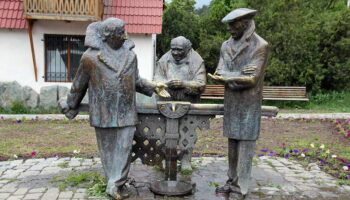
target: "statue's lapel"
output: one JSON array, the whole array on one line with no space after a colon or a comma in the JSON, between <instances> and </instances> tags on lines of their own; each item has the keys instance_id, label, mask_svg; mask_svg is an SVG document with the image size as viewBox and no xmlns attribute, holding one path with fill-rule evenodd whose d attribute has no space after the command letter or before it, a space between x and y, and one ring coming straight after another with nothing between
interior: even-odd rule
<instances>
[{"instance_id":1,"label":"statue's lapel","mask_svg":"<svg viewBox=\"0 0 350 200\"><path fill-rule=\"evenodd\" d=\"M131 66L128 65L127 67L128 58L129 57L124 55L125 52L123 50L125 49L119 49L116 53L115 55L107 52L106 50L100 50L100 52L98 54L98 59L103 63L109 68L115 72L117 73L117 77L118 77Z\"/></svg>"},{"instance_id":2,"label":"statue's lapel","mask_svg":"<svg viewBox=\"0 0 350 200\"><path fill-rule=\"evenodd\" d=\"M249 46L249 43L246 41L244 41L238 48L236 52L233 54L231 59L232 59L233 62L237 57L238 56Z\"/></svg>"}]
</instances>

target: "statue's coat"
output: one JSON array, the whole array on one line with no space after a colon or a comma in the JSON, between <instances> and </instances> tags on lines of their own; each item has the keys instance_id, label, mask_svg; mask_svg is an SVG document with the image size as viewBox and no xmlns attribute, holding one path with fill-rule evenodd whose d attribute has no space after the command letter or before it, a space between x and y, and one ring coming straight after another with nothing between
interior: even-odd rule
<instances>
[{"instance_id":1,"label":"statue's coat","mask_svg":"<svg viewBox=\"0 0 350 200\"><path fill-rule=\"evenodd\" d=\"M88 88L89 90L89 102L90 124L94 127L105 128L135 126L138 122L136 107L136 100L135 91L151 96L155 89L155 84L144 79L140 78L137 66L137 58L135 54L131 49L134 46L127 40L122 47L116 51L110 51L100 44L94 43L87 38L88 44L91 47L83 54L77 74L73 82L69 96L68 94L67 102L70 108L77 109Z\"/></svg>"},{"instance_id":2,"label":"statue's coat","mask_svg":"<svg viewBox=\"0 0 350 200\"><path fill-rule=\"evenodd\" d=\"M255 28L253 21L251 25L240 40L236 41L231 37L231 38L223 43L220 54L220 58L216 73L226 78L237 76L246 76L241 74L241 70L248 66L256 66L257 68L252 76L254 81L249 83L243 84L231 83L225 85L224 110L224 128L223 132L225 136L231 139L242 140L257 140L259 136L261 111L264 72L267 64L268 43L254 32Z\"/></svg>"},{"instance_id":3,"label":"statue's coat","mask_svg":"<svg viewBox=\"0 0 350 200\"><path fill-rule=\"evenodd\" d=\"M190 85L182 89L178 89L174 90L170 89L167 89L171 96L171 100L180 101L198 102L200 99L200 95L204 92L206 81L206 72L203 59L201 57L197 52L191 49L184 60L176 64L176 62L172 56L170 51L163 55L157 63L156 68L154 74L154 81L161 82L166 82L177 78L182 81ZM177 68L173 71L168 68Z\"/></svg>"}]
</instances>

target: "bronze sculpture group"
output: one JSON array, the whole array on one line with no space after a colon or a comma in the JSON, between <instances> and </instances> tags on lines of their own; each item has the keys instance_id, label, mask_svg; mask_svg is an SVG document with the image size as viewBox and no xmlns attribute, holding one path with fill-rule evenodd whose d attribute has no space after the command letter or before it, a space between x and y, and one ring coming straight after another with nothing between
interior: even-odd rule
<instances>
[{"instance_id":1,"label":"bronze sculpture group","mask_svg":"<svg viewBox=\"0 0 350 200\"><path fill-rule=\"evenodd\" d=\"M116 199L122 199L128 196L125 185L130 167L132 142L138 121L135 98L136 91L150 96L155 92L161 101L185 101L193 103L198 102L206 84L206 73L203 60L197 52L192 49L191 42L183 36L175 38L171 41L171 50L161 57L155 68L154 82L140 78L137 67L137 59L135 54L132 50L134 44L125 38L125 25L122 20L115 18L110 18L102 22L96 22L89 25L86 34L85 45L89 47L82 57L78 71L66 101L60 103L61 111L70 119L74 118L78 113L79 106L88 88L89 90L89 100L90 124L95 128L98 146L104 171L107 178L107 193ZM255 33L255 26L253 18L256 14L255 10L242 8L231 11L222 21L228 24L231 37L222 44L219 63L214 75L207 75L220 84L225 85L224 113L224 136L228 138L229 178L225 185L217 188L216 193L226 193L235 192L244 195L248 194L248 189L256 140L258 139L260 128L262 89L265 68L267 63L268 43ZM181 168L186 169L191 169L190 163L193 145L181 149Z\"/></svg>"}]
</instances>

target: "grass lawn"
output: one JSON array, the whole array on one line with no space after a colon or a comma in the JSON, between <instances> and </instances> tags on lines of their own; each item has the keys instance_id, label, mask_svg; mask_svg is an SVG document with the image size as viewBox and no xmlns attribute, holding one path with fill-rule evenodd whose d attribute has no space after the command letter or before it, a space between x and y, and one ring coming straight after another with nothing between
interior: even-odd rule
<instances>
[{"instance_id":1,"label":"grass lawn","mask_svg":"<svg viewBox=\"0 0 350 200\"><path fill-rule=\"evenodd\" d=\"M86 155L93 155L97 153L97 149L94 128L90 127L89 122L85 120L24 120L20 122L13 120L0 120L0 154L3 161L5 157L10 157L14 155L28 155L32 152L36 152L38 156L51 156L55 154L69 154L76 150L80 150L81 154ZM350 139L347 139L336 130L334 123L330 121L310 120L309 121L272 119L274 120L262 119L261 134L257 144L257 155L263 149L269 149L278 152L283 145L293 148L306 148L310 143L319 144L323 144L334 154L350 159ZM216 156L227 155L227 138L222 136L222 119L213 119L211 122L211 129L203 131L198 134L198 140L194 152L203 155L212 155Z\"/></svg>"},{"instance_id":2,"label":"grass lawn","mask_svg":"<svg viewBox=\"0 0 350 200\"><path fill-rule=\"evenodd\" d=\"M55 155L62 156L74 156L73 151L76 150L80 151L79 155L89 157L98 155L94 128L90 127L87 120L24 120L20 121L12 120L0 120L0 160L4 160L13 159L15 155L21 158L31 158L34 151L35 157L50 157ZM306 161L320 162L320 159L331 161L331 156L335 155L339 158L345 159L345 164L350 162L350 137L346 137L337 130L335 123L329 120L309 120L291 119L287 120L279 119L263 119L262 121L260 138L257 143L256 154L275 155L284 156L297 149L298 153L290 153L290 159L301 159L300 155L303 149L311 149L304 154L310 158ZM197 144L194 150L194 155L211 156L220 156L227 155L227 138L222 137L222 119L213 119L211 122L211 129L199 132ZM342 164L338 161L336 165L330 167L330 173L337 176L341 173L336 168L342 169ZM322 153L317 152L323 144ZM306 162L304 159L300 162ZM313 149L310 145L314 145Z\"/></svg>"}]
</instances>

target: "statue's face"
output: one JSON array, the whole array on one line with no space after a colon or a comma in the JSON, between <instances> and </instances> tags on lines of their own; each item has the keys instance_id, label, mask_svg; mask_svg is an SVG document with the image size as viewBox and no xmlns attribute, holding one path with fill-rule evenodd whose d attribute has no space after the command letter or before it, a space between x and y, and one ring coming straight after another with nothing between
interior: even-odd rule
<instances>
[{"instance_id":1,"label":"statue's face","mask_svg":"<svg viewBox=\"0 0 350 200\"><path fill-rule=\"evenodd\" d=\"M175 45L177 46L172 46L171 49L171 53L173 57L176 61L180 61L185 58L187 54L187 51L183 46L179 45Z\"/></svg>"},{"instance_id":2,"label":"statue's face","mask_svg":"<svg viewBox=\"0 0 350 200\"><path fill-rule=\"evenodd\" d=\"M119 28L117 29L111 33L111 35L106 38L106 42L111 48L115 49L119 49L123 44L125 40L125 32L124 28Z\"/></svg>"},{"instance_id":3,"label":"statue's face","mask_svg":"<svg viewBox=\"0 0 350 200\"><path fill-rule=\"evenodd\" d=\"M249 19L244 19L240 20L232 22L229 23L228 30L231 34L234 40L238 40L242 37L244 33L247 29L249 25L250 21Z\"/></svg>"}]
</instances>

